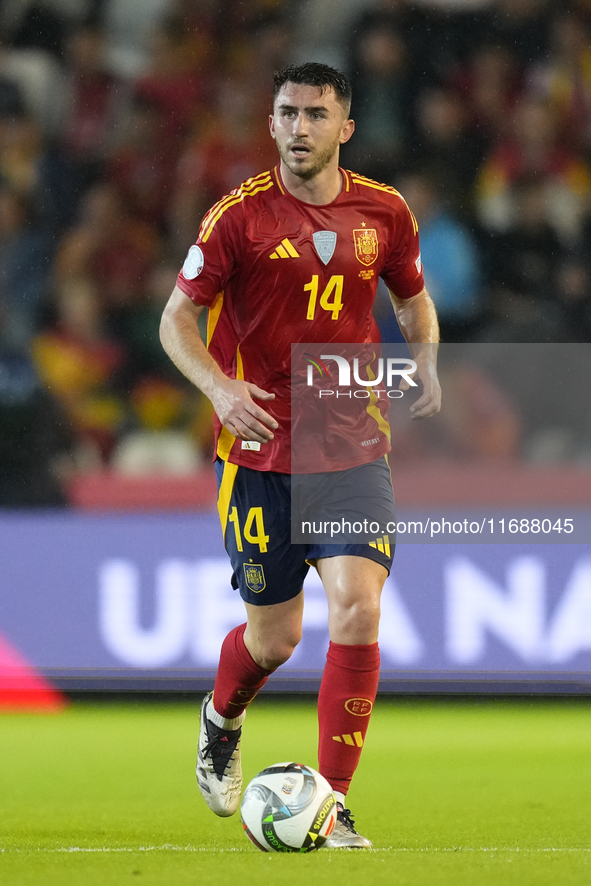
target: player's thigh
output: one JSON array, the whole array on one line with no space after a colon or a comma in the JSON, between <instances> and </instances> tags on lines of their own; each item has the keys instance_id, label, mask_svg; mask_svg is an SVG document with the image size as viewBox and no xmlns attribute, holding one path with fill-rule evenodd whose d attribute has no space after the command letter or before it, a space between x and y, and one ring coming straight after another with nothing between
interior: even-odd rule
<instances>
[{"instance_id":1,"label":"player's thigh","mask_svg":"<svg viewBox=\"0 0 591 886\"><path fill-rule=\"evenodd\" d=\"M370 603L375 601L379 602L382 590L389 571L384 564L362 556L346 554L321 558L316 561L316 566L326 593L329 606L338 607L349 607L362 599Z\"/></svg>"},{"instance_id":2,"label":"player's thigh","mask_svg":"<svg viewBox=\"0 0 591 886\"><path fill-rule=\"evenodd\" d=\"M309 568L306 558L307 546L291 544L291 496L289 475L253 470L218 460L216 465L219 487L218 507L224 533L224 543L233 568L232 585L239 590L243 601L253 607L266 607L286 603L301 594L304 579Z\"/></svg>"},{"instance_id":3,"label":"player's thigh","mask_svg":"<svg viewBox=\"0 0 591 886\"><path fill-rule=\"evenodd\" d=\"M309 559L318 559L317 547L334 545L359 547L364 543L392 558L395 546L395 503L389 466L385 456L374 461L343 470L300 476L294 479L294 499L300 511L306 519L301 522L301 539L310 545ZM294 509L298 520L296 526L300 526L298 509Z\"/></svg>"}]
</instances>

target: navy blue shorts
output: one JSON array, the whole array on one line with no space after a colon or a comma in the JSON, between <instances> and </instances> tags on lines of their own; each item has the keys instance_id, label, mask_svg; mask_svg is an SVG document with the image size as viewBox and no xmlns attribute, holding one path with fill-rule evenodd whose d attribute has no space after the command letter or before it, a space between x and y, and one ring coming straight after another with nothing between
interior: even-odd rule
<instances>
[{"instance_id":1,"label":"navy blue shorts","mask_svg":"<svg viewBox=\"0 0 591 886\"><path fill-rule=\"evenodd\" d=\"M256 605L268 605L288 601L299 594L312 560L345 555L356 556L376 561L390 571L395 546L393 537L384 535L369 543L353 544L291 544L291 474L254 470L218 459L215 464L218 481L218 507L226 549L233 567L232 586L239 590L244 601ZM390 519L394 520L394 502L388 466L385 457L352 470L364 471L367 477L366 491L376 488L376 498L383 508L384 490L385 486L390 490L392 507Z\"/></svg>"}]
</instances>

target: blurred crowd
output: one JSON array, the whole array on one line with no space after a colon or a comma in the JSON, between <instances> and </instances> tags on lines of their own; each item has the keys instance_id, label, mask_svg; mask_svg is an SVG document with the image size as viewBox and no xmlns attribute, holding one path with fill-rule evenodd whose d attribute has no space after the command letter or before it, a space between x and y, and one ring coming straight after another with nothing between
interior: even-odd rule
<instances>
[{"instance_id":1,"label":"blurred crowd","mask_svg":"<svg viewBox=\"0 0 591 886\"><path fill-rule=\"evenodd\" d=\"M231 0L0 0L0 504L56 504L64 500L63 486L74 472L109 467L123 473L190 472L209 459L212 444L210 403L183 380L158 345L158 321L184 257L208 206L248 177L277 163L267 124L273 72L290 62L323 61L342 67L353 79L356 134L343 151L343 164L401 190L419 219L426 282L439 310L444 340L455 342L590 342L591 324L591 0L440 0L432 3L397 0ZM383 292L376 310L384 339L397 339L392 313Z\"/></svg>"}]
</instances>

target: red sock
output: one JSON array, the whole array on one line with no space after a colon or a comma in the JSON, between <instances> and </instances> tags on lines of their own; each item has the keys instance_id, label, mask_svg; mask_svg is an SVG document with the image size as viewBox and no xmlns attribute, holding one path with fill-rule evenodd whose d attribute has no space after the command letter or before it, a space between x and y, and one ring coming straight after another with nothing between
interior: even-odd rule
<instances>
[{"instance_id":1,"label":"red sock","mask_svg":"<svg viewBox=\"0 0 591 886\"><path fill-rule=\"evenodd\" d=\"M222 645L219 665L214 688L214 709L220 716L230 719L239 716L265 683L272 672L262 669L252 658L244 643L244 634L247 624L242 624L231 631L226 637Z\"/></svg>"},{"instance_id":2,"label":"red sock","mask_svg":"<svg viewBox=\"0 0 591 886\"><path fill-rule=\"evenodd\" d=\"M378 687L380 656L377 642L370 645L344 645L330 642L318 700L319 736L319 771L328 781L334 790L346 794L360 757Z\"/></svg>"}]
</instances>

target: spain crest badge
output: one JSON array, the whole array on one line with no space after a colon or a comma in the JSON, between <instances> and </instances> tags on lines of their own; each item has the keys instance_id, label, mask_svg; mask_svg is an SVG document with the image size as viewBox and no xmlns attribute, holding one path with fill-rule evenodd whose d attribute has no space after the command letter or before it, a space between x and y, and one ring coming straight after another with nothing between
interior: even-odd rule
<instances>
[{"instance_id":1,"label":"spain crest badge","mask_svg":"<svg viewBox=\"0 0 591 886\"><path fill-rule=\"evenodd\" d=\"M245 563L243 565L246 584L249 589L255 593L260 593L265 589L266 585L263 566L259 564Z\"/></svg>"},{"instance_id":2,"label":"spain crest badge","mask_svg":"<svg viewBox=\"0 0 591 886\"><path fill-rule=\"evenodd\" d=\"M378 257L379 243L376 229L363 229L354 229L353 234L357 259L366 266L372 265Z\"/></svg>"}]
</instances>

